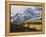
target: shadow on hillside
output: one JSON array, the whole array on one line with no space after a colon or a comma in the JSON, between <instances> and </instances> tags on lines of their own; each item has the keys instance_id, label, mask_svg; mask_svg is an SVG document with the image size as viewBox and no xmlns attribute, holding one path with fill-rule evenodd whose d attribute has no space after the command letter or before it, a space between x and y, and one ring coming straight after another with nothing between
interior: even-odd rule
<instances>
[{"instance_id":1,"label":"shadow on hillside","mask_svg":"<svg viewBox=\"0 0 46 37\"><path fill-rule=\"evenodd\" d=\"M36 31L40 31L38 30L33 28L25 27L21 25L16 25L18 24L11 23L10 28L10 32L27 32Z\"/></svg>"}]
</instances>

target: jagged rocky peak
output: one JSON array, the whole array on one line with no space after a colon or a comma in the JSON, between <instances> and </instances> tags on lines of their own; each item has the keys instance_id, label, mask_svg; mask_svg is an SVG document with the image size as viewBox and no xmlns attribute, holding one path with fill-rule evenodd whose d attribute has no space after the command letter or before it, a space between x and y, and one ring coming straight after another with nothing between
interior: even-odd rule
<instances>
[{"instance_id":1,"label":"jagged rocky peak","mask_svg":"<svg viewBox=\"0 0 46 37\"><path fill-rule=\"evenodd\" d=\"M39 10L39 8L34 9L36 10L30 9L32 8L27 8L27 9L16 14L15 16L11 17L11 20L18 22L23 22L28 20L33 21L31 20L36 20L40 19L40 13L38 13L37 9ZM37 13L35 13L36 11ZM12 20L12 18L13 18L13 19Z\"/></svg>"}]
</instances>

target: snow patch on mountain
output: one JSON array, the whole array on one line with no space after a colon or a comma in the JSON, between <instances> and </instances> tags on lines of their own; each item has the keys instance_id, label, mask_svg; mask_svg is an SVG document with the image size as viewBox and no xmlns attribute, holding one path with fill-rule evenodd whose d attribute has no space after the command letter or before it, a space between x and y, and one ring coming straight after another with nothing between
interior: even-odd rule
<instances>
[{"instance_id":1,"label":"snow patch on mountain","mask_svg":"<svg viewBox=\"0 0 46 37\"><path fill-rule=\"evenodd\" d=\"M11 22L15 21L19 23L20 22L30 21L34 20L38 20L42 17L40 17L41 15L41 11L40 13L41 9L42 8L34 8L36 9L32 8L34 9L30 8L27 8L27 9L23 11L19 11L18 13L15 14L17 15L11 16Z\"/></svg>"}]
</instances>

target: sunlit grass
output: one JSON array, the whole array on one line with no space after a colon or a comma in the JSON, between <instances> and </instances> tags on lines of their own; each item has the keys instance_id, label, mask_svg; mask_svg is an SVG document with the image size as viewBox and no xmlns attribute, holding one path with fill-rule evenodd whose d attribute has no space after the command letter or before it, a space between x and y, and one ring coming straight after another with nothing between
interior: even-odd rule
<instances>
[{"instance_id":1,"label":"sunlit grass","mask_svg":"<svg viewBox=\"0 0 46 37\"><path fill-rule=\"evenodd\" d=\"M40 20L32 20L34 21L22 23L21 25L25 27L28 27L29 25L29 28L34 28L38 30L41 30L42 28L42 21Z\"/></svg>"},{"instance_id":2,"label":"sunlit grass","mask_svg":"<svg viewBox=\"0 0 46 37\"><path fill-rule=\"evenodd\" d=\"M18 32L21 31L19 32L28 31L42 31L42 24L41 20L32 20L34 21L26 22L19 23L13 22L11 22L11 32Z\"/></svg>"}]
</instances>

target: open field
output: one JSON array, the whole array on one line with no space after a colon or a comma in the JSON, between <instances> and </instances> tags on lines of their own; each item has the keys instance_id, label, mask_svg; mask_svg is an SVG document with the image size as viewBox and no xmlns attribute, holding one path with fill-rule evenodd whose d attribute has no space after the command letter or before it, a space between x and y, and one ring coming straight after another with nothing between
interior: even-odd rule
<instances>
[{"instance_id":1,"label":"open field","mask_svg":"<svg viewBox=\"0 0 46 37\"><path fill-rule=\"evenodd\" d=\"M11 28L10 32L24 32L35 31L42 31L42 21L40 20L32 20L34 21L28 22L19 23L11 22L11 25L10 30Z\"/></svg>"}]
</instances>

